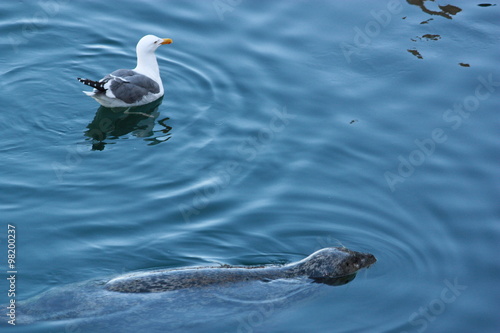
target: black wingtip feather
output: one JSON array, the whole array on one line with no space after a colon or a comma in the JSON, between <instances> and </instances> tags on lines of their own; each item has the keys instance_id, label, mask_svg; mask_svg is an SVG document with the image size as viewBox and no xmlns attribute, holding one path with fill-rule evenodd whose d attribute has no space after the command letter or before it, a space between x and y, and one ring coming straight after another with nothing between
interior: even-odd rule
<instances>
[{"instance_id":1,"label":"black wingtip feather","mask_svg":"<svg viewBox=\"0 0 500 333\"><path fill-rule=\"evenodd\" d=\"M104 87L105 82L93 81L93 80L78 78L77 79L84 84L92 87L102 92L105 92L106 90Z\"/></svg>"}]
</instances>

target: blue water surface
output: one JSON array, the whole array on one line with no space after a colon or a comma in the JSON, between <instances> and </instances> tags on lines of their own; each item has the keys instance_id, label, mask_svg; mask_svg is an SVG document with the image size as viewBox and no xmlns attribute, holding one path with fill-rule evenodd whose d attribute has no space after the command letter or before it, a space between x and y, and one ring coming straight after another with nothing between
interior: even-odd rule
<instances>
[{"instance_id":1,"label":"blue water surface","mask_svg":"<svg viewBox=\"0 0 500 333\"><path fill-rule=\"evenodd\" d=\"M241 265L281 264L296 261L323 247L338 246L373 253L379 261L346 286L313 286L294 283L273 290L254 285L233 287L223 294L199 294L195 291L164 298L139 296L132 307L122 308L132 298L100 299L113 314L105 317L102 309L79 319L41 320L8 328L16 332L497 332L500 326L499 307L500 193L498 142L500 94L500 7L479 1L232 1L4 1L0 6L1 75L0 222L1 304L8 303L7 225L16 226L16 298L17 303L48 291L63 290L62 296L45 309L49 313L61 310L73 295L87 290L87 281L102 281L123 273L151 269L224 264ZM76 78L98 79L117 68L135 68L135 44L146 33L174 40L156 51L166 96L139 114L129 115L104 109L80 91L86 88Z\"/></svg>"}]
</instances>

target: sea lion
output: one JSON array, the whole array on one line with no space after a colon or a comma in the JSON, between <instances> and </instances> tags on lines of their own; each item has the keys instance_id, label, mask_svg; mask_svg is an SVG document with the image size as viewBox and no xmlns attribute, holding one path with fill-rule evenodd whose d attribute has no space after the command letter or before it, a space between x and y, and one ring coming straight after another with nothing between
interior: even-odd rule
<instances>
[{"instance_id":1,"label":"sea lion","mask_svg":"<svg viewBox=\"0 0 500 333\"><path fill-rule=\"evenodd\" d=\"M202 267L151 271L129 274L112 279L104 285L107 290L124 293L148 293L172 291L182 289L219 285L254 280L269 281L279 279L305 277L317 282L333 285L344 284L352 280L360 269L368 267L376 262L376 258L371 254L352 251L343 247L332 247L322 249L297 262L282 266L239 267L224 265L217 267Z\"/></svg>"},{"instance_id":2,"label":"sea lion","mask_svg":"<svg viewBox=\"0 0 500 333\"><path fill-rule=\"evenodd\" d=\"M105 277L55 287L26 300L16 301L16 324L30 324L43 321L51 321L50 325L53 330L66 331L71 327L77 327L80 331L91 332L108 332L112 331L129 332L144 331L144 318L148 318L146 331L171 332L185 332L187 327L197 327L201 329L195 332L207 332L207 326L218 328L209 331L222 331L233 325L237 318L252 316L263 311L266 317L296 302L312 296L318 289L320 283L332 285L343 285L352 280L359 269L366 268L377 261L373 255L351 251L345 248L325 248L300 261L286 265L268 265L257 267L237 267L226 265L218 267L186 268L136 273L113 278ZM0 326L7 326L7 316L4 321L0 321Z\"/></svg>"}]
</instances>

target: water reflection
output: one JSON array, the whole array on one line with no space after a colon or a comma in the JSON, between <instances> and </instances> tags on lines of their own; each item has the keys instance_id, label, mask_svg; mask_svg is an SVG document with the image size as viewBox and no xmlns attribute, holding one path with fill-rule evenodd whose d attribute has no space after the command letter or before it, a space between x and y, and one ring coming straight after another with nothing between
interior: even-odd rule
<instances>
[{"instance_id":1,"label":"water reflection","mask_svg":"<svg viewBox=\"0 0 500 333\"><path fill-rule=\"evenodd\" d=\"M340 277L328 278L315 278L312 280L316 283L320 283L332 286L339 286L344 285L350 282L355 278L357 274L355 273L350 275Z\"/></svg>"},{"instance_id":2,"label":"water reflection","mask_svg":"<svg viewBox=\"0 0 500 333\"><path fill-rule=\"evenodd\" d=\"M426 8L426 0L407 0L408 4L417 6L425 13L431 15L437 15L448 19L452 19L452 15L456 15L458 13L462 11L462 9L456 6L450 5L449 4L444 6L438 5L440 11L433 10ZM438 41L442 37L437 34L425 34L411 39L411 41L415 42L420 41ZM411 49L407 49L408 52L414 56L419 59L424 59L423 55L415 47ZM422 24L429 24L429 22L433 20L433 17L419 23Z\"/></svg>"},{"instance_id":3,"label":"water reflection","mask_svg":"<svg viewBox=\"0 0 500 333\"><path fill-rule=\"evenodd\" d=\"M151 145L155 145L170 139L172 127L166 124L169 119L169 117L156 121L159 115L158 108L162 102L162 98L146 105L128 108L115 108L99 107L92 122L87 126L88 130L84 134L92 140L92 150L103 150L108 142L105 140L114 140L130 133L137 137L143 137ZM154 130L156 123L160 125L160 129Z\"/></svg>"},{"instance_id":4,"label":"water reflection","mask_svg":"<svg viewBox=\"0 0 500 333\"><path fill-rule=\"evenodd\" d=\"M455 15L462 10L461 8L451 5L446 5L444 6L438 5L441 11L435 11L431 10L426 7L425 2L429 0L406 0L409 4L418 6L422 11L430 15L438 15L444 17L448 19L452 19L451 15Z\"/></svg>"},{"instance_id":5,"label":"water reflection","mask_svg":"<svg viewBox=\"0 0 500 333\"><path fill-rule=\"evenodd\" d=\"M165 331L185 332L174 328L184 327L193 320L191 316L196 316L200 321L200 325L205 325L212 320L218 321L244 313L252 313L258 305L267 304L276 309L283 309L290 305L312 298L321 292L317 285L341 286L350 282L356 277L356 273L347 276L332 278L314 278L311 284L309 278L281 279L271 281L257 280L241 281L237 283L217 284L177 289L158 293L140 292L118 292L106 290L103 286L109 279L90 280L55 287L31 298L20 302L16 323L23 324L46 321L60 321L80 318L84 320L82 326L93 325L104 327L112 325L121 329L113 331L138 331L126 329L128 325L124 326L121 318L154 318L154 322L164 325ZM87 332L108 332L108 330L84 329ZM138 325L144 325L143 321L134 321ZM142 305L138 309L136 304ZM167 307L170 311L164 311Z\"/></svg>"}]
</instances>

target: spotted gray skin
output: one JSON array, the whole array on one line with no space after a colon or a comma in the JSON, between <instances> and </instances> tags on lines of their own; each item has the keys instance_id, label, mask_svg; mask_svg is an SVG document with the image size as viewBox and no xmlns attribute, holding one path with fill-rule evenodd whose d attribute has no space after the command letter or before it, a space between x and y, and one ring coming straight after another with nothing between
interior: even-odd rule
<instances>
[{"instance_id":1,"label":"spotted gray skin","mask_svg":"<svg viewBox=\"0 0 500 333\"><path fill-rule=\"evenodd\" d=\"M125 293L139 293L162 292L190 288L202 287L255 280L268 281L277 279L306 277L318 282L329 284L344 284L353 279L357 271L368 267L377 261L372 254L356 252L342 247L331 247L319 250L306 258L298 262L282 266L238 267L230 266L206 267L166 270L128 274L111 280L104 285L107 290Z\"/></svg>"}]
</instances>

